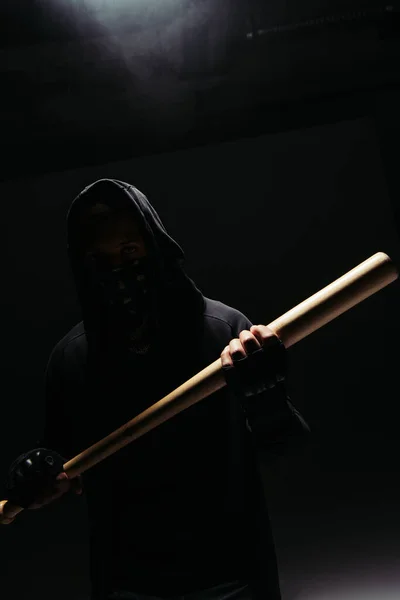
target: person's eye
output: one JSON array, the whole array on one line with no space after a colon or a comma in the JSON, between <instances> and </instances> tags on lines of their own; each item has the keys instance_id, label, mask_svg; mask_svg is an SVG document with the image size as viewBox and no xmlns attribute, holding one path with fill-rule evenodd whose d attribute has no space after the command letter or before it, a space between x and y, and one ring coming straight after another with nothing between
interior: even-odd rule
<instances>
[{"instance_id":1,"label":"person's eye","mask_svg":"<svg viewBox=\"0 0 400 600\"><path fill-rule=\"evenodd\" d=\"M139 248L137 244L128 244L122 248L121 253L124 256L129 257L136 254L137 253Z\"/></svg>"}]
</instances>

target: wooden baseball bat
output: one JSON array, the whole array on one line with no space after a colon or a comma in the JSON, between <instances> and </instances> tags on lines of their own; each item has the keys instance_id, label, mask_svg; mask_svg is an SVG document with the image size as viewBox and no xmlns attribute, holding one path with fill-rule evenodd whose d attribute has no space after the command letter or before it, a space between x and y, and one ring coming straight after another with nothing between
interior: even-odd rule
<instances>
[{"instance_id":1,"label":"wooden baseball bat","mask_svg":"<svg viewBox=\"0 0 400 600\"><path fill-rule=\"evenodd\" d=\"M390 257L382 252L378 252L321 290L267 325L281 340L286 348L288 348L397 279L399 274L397 269ZM74 478L141 436L224 386L225 381L221 366L221 359L218 359L156 403L110 434L65 463L63 469L70 478ZM9 524L23 509L2 500L0 504L0 523Z\"/></svg>"}]
</instances>

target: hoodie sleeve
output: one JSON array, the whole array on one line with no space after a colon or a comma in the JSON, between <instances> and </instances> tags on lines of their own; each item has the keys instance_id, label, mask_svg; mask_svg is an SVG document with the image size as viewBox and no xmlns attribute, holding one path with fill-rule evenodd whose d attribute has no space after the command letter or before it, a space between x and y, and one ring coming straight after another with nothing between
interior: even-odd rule
<instances>
[{"instance_id":1,"label":"hoodie sleeve","mask_svg":"<svg viewBox=\"0 0 400 600\"><path fill-rule=\"evenodd\" d=\"M275 387L253 397L241 399L242 405L246 418L246 425L252 436L255 447L259 450L265 451L272 456L283 456L292 452L307 441L310 428L300 413L293 405L287 395L284 384L280 383Z\"/></svg>"},{"instance_id":2,"label":"hoodie sleeve","mask_svg":"<svg viewBox=\"0 0 400 600\"><path fill-rule=\"evenodd\" d=\"M57 345L50 356L45 373L44 389L45 391L45 405L43 431L41 445L57 452L66 458L71 455L72 439L71 425L67 409L67 400L65 395L64 374L63 362L64 364L63 348Z\"/></svg>"},{"instance_id":3,"label":"hoodie sleeve","mask_svg":"<svg viewBox=\"0 0 400 600\"><path fill-rule=\"evenodd\" d=\"M239 398L245 415L247 428L251 434L254 445L257 450L261 450L272 456L284 456L306 443L310 432L310 428L302 416L293 405L287 394L285 383L281 382L274 387L254 396ZM241 331L250 329L252 324L243 314L233 330L233 336L237 338Z\"/></svg>"}]
</instances>

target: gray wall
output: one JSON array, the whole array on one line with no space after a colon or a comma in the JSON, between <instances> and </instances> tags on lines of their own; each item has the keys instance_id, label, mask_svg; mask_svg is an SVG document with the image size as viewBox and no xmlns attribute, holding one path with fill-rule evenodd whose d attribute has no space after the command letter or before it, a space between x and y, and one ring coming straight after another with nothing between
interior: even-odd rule
<instances>
[{"instance_id":1,"label":"gray wall","mask_svg":"<svg viewBox=\"0 0 400 600\"><path fill-rule=\"evenodd\" d=\"M3 388L2 418L0 422L2 473L15 456L31 445L40 433L43 410L42 379L46 362L53 345L80 317L69 273L65 245L65 215L70 202L82 187L102 176L129 180L147 194L170 231L186 250L188 270L204 293L241 309L255 322L269 322L379 250L399 259L399 247L373 123L365 119L155 156L1 184L2 221L6 242L3 252L2 323L3 351L1 369ZM289 350L288 386L293 401L309 422L315 434L310 448L273 469L263 472L279 559L283 600L321 600L362 598L388 600L400 595L400 582L395 580L400 560L397 546L400 530L397 484L398 391L396 338L400 330L397 315L398 286L396 282ZM36 514L25 514L11 527L3 528L0 535L1 581L7 600L26 598L33 600L85 600L89 594L84 500L68 498Z\"/></svg>"}]
</instances>

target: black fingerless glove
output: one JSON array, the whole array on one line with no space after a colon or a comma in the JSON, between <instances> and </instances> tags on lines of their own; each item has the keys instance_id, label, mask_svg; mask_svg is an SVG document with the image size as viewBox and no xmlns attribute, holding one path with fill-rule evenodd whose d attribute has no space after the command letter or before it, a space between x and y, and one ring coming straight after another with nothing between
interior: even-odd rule
<instances>
[{"instance_id":1,"label":"black fingerless glove","mask_svg":"<svg viewBox=\"0 0 400 600\"><path fill-rule=\"evenodd\" d=\"M11 503L21 507L26 508L32 504L55 480L58 474L62 472L63 466L66 461L63 457L54 451L43 448L37 448L19 456L10 466L6 482L6 499Z\"/></svg>"},{"instance_id":2,"label":"black fingerless glove","mask_svg":"<svg viewBox=\"0 0 400 600\"><path fill-rule=\"evenodd\" d=\"M229 365L221 367L227 384L237 396L251 397L259 394L270 388L272 388L285 379L286 369L286 352L285 345L275 336L268 339L263 347L249 354L245 357L233 361L233 366Z\"/></svg>"}]
</instances>

